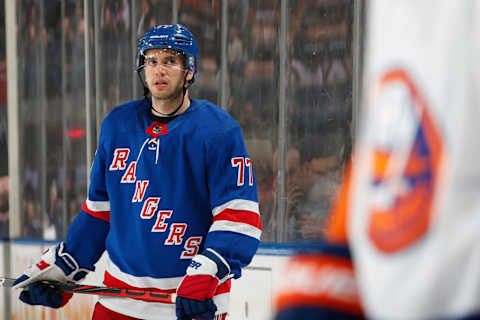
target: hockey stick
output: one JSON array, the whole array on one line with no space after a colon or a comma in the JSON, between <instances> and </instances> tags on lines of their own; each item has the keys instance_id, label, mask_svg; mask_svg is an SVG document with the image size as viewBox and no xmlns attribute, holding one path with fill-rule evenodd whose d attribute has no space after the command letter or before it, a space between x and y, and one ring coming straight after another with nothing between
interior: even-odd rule
<instances>
[{"instance_id":1,"label":"hockey stick","mask_svg":"<svg viewBox=\"0 0 480 320\"><path fill-rule=\"evenodd\" d=\"M54 281L43 280L40 282L62 291L72 293L78 293L109 296L128 298L150 302L154 302L170 304L175 304L176 294L172 293L157 291L137 289L117 288L99 286L63 283ZM0 287L12 287L14 282L16 279L0 277Z\"/></svg>"}]
</instances>

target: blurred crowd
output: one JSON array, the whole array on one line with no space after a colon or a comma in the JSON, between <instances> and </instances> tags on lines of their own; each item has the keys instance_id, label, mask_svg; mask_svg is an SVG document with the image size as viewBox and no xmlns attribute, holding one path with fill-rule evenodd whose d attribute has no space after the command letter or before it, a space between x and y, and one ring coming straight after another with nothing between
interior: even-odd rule
<instances>
[{"instance_id":1,"label":"blurred crowd","mask_svg":"<svg viewBox=\"0 0 480 320\"><path fill-rule=\"evenodd\" d=\"M284 88L279 87L280 0L241 0L228 2L227 60L227 83L220 84L221 46L221 0L182 0L178 2L178 22L186 25L194 34L200 47L199 73L191 93L193 98L207 99L218 103L219 88L226 86L228 101L223 107L240 123L255 167L264 231L262 241L276 241L276 226L282 222L286 227L286 241L309 240L319 237L323 221L351 150L352 86L352 0L299 0L289 2L287 37L287 82ZM104 112L142 92L133 90L138 81L134 72L135 47L132 41L153 25L172 22L172 1L148 0L95 0L99 27L96 31L92 26L86 27L83 1L64 0L65 10L62 17L60 0L37 1L23 0L19 7L19 64L22 124L22 150L24 157L22 165L24 236L54 238L63 237L64 228L78 212L86 194L85 141L85 33L89 32L92 46L90 62L99 68L92 93ZM277 219L277 199L278 155L278 111L280 90L285 91L287 118L286 188L287 208L285 222ZM46 172L42 173L38 158L42 152L41 131L46 132ZM49 114L45 130L39 122L41 111ZM44 110L35 105L39 96L46 100ZM0 148L2 144L3 125L0 120Z\"/></svg>"},{"instance_id":2,"label":"blurred crowd","mask_svg":"<svg viewBox=\"0 0 480 320\"><path fill-rule=\"evenodd\" d=\"M286 235L282 238L288 241L314 240L321 236L324 220L342 175L345 162L350 156L352 140L352 42L353 0L300 0L289 3L287 37L287 84L285 88L279 88L279 49L281 2L273 0L253 1L229 1L228 16L227 57L228 61L227 82L228 102L223 107L241 124L249 152L254 162L257 181L259 185L260 209L263 225L262 241L273 242L278 240L276 227L282 222ZM179 21L188 25L197 38L201 53L198 80L192 90L192 96L217 101L220 84L221 43L220 8L219 1L184 0L179 11ZM286 213L284 221L278 221L277 183L278 169L278 111L280 90L284 90L286 95L287 123L287 146L286 159Z\"/></svg>"},{"instance_id":3,"label":"blurred crowd","mask_svg":"<svg viewBox=\"0 0 480 320\"><path fill-rule=\"evenodd\" d=\"M260 208L264 230L262 236L262 241L271 242L278 240L276 226L282 222L286 233L282 238L287 241L313 240L320 237L325 217L342 175L345 161L349 158L351 149L352 89L352 1L318 1L303 0L292 2L288 8L287 57L287 83L285 88L279 88L279 41L280 1L239 1L230 7L229 15L234 21L229 26L228 69L230 94L227 109L240 123L247 141L247 146L254 161L257 181L259 185ZM278 221L277 181L278 173L278 118L279 90L284 90L286 95L287 125L286 179L285 183L286 209L284 220Z\"/></svg>"},{"instance_id":4,"label":"blurred crowd","mask_svg":"<svg viewBox=\"0 0 480 320\"><path fill-rule=\"evenodd\" d=\"M8 237L8 229L9 220L8 218L9 206L8 195L9 197L8 186L8 163L7 140L7 86L5 40L1 38L5 36L5 16L3 2L0 10L0 239Z\"/></svg>"}]
</instances>

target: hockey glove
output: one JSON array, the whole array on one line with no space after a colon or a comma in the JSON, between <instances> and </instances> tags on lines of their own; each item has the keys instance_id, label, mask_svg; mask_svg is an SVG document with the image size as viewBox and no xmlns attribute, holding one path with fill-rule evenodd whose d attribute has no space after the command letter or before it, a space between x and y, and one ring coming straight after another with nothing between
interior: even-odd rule
<instances>
[{"instance_id":1,"label":"hockey glove","mask_svg":"<svg viewBox=\"0 0 480 320\"><path fill-rule=\"evenodd\" d=\"M41 305L56 308L61 307L67 303L73 294L64 293L48 285L38 282L42 280L47 280L63 282L73 282L78 281L84 278L89 270L80 268L76 260L70 254L65 251L65 244L62 242L55 247L50 248L45 251L41 257L39 262L28 267L25 271L14 283L13 289L22 288L23 290L20 294L19 298L24 302L31 305Z\"/></svg>"},{"instance_id":2,"label":"hockey glove","mask_svg":"<svg viewBox=\"0 0 480 320\"><path fill-rule=\"evenodd\" d=\"M217 308L212 299L216 290L218 285L224 282L230 278L230 268L227 262L217 253L211 249L207 249L201 254L197 255L192 259L191 263L187 269L186 275L177 289L176 310L177 318L181 320L200 319L214 319Z\"/></svg>"}]
</instances>

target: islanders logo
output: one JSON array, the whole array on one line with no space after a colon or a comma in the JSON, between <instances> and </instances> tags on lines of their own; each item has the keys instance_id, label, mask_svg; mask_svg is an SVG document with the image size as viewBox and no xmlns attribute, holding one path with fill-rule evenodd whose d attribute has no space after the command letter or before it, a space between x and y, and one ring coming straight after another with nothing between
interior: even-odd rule
<instances>
[{"instance_id":1,"label":"islanders logo","mask_svg":"<svg viewBox=\"0 0 480 320\"><path fill-rule=\"evenodd\" d=\"M385 253L394 253L410 247L419 241L427 234L432 218L432 208L434 204L435 195L438 190L438 181L442 165L444 148L442 136L426 100L408 74L402 68L385 72L374 85L373 98L369 104L372 122L366 124L372 153L370 184L370 192L368 198L368 237L377 249Z\"/></svg>"}]
</instances>

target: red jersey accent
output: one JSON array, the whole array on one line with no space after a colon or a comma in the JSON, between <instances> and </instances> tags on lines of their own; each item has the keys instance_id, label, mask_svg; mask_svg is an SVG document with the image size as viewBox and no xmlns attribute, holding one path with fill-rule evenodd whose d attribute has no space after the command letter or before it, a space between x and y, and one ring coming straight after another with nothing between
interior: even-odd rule
<instances>
[{"instance_id":1,"label":"red jersey accent","mask_svg":"<svg viewBox=\"0 0 480 320\"><path fill-rule=\"evenodd\" d=\"M88 214L92 216L108 222L110 222L110 211L94 211L90 210L87 206L85 202L82 206L82 210L86 212Z\"/></svg>"}]
</instances>

